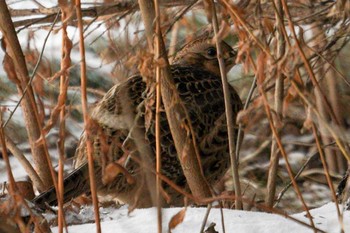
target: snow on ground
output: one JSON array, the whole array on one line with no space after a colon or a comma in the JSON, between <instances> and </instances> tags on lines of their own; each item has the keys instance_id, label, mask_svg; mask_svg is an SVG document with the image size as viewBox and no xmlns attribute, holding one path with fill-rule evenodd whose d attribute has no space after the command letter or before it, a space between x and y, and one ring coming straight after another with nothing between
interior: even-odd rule
<instances>
[{"instance_id":1,"label":"snow on ground","mask_svg":"<svg viewBox=\"0 0 350 233\"><path fill-rule=\"evenodd\" d=\"M255 232L266 232L273 233L286 232L290 233L295 232L301 233L308 232L314 232L311 229L284 217L278 215L259 212L252 212L223 209L224 214L225 230L229 233L233 232L244 233ZM119 209L111 208L101 208L102 232L140 233L157 232L157 216L155 208L145 209L137 209L128 215L128 211L125 206ZM316 227L326 232L339 232L340 229L334 203L330 203L311 211ZM181 232L199 232L206 210L205 208L188 208L183 222L176 227L172 232L174 233ZM57 46L60 45L61 35L52 33L46 46L45 53L45 57L52 57L57 55ZM81 210L79 216L69 216L70 220L78 222L90 222L94 219L92 207L86 207ZM216 225L215 230L219 232L223 232L221 222L221 214L219 209L212 209L207 222L206 229L213 221ZM95 225L90 223L86 223L79 225L75 225L69 226L69 233L80 232L88 233L91 232L96 232ZM179 208L163 209L163 232L168 232L168 224L171 218L182 209ZM20 179L25 177L25 172L15 158L11 157L11 166L16 178ZM35 46L39 48L43 48L43 41L47 34L47 31L43 30L36 33ZM88 57L87 62L90 67L95 67L103 61L87 52ZM0 160L0 182L7 181L5 166L2 160ZM344 213L344 220L345 232L350 232L350 211ZM22 9L32 5L22 5L30 1L7 1L10 2L16 2L16 5L11 5L11 7ZM25 30L18 34L22 45L27 45L27 31ZM291 216L309 224L309 220L305 217L305 213L300 213ZM95 30L95 34L91 34L90 38L95 38L106 29L101 27L91 29ZM109 73L112 65L105 64L101 66L101 71ZM69 28L69 33L74 41L77 40L75 28ZM74 63L79 62L79 54L74 50L72 56ZM56 1L39 1L43 4L56 4ZM330 196L324 189L318 193ZM4 53L0 50L0 60L3 60ZM0 65L0 75L5 75L2 67ZM302 158L303 157L295 153L292 157ZM53 227L52 232L58 232L57 227ZM235 70L231 70L231 74L236 73L240 73ZM17 117L22 115L19 111ZM123 24L120 28L124 28Z\"/></svg>"},{"instance_id":2,"label":"snow on ground","mask_svg":"<svg viewBox=\"0 0 350 233\"><path fill-rule=\"evenodd\" d=\"M223 209L225 232L252 233L291 233L295 232L300 233L314 232L312 229L279 215L259 212L240 211L228 209ZM136 209L128 215L128 210L125 208L118 209L106 208L100 208L102 233L122 232L123 233L152 233L157 232L157 217L156 208L142 209ZM336 212L335 203L329 203L319 208L310 210L316 227L326 232L332 233L336 233L340 232L340 226ZM207 208L188 208L185 215L184 221L170 232L174 233L200 232L200 228ZM220 209L213 208L210 213L205 229L212 223L216 223L215 230L218 232L223 232L222 227ZM163 210L163 232L169 232L168 225L171 218L182 209L180 208L168 208ZM87 223L87 224L68 226L69 233L81 232L88 233L92 233L96 232L95 224ZM308 224L309 221L304 212L290 216ZM80 214L86 218L93 218L93 211L90 209L84 209ZM345 228L345 232L350 232L350 222L345 220L344 224ZM350 215L350 210L344 213L344 219L349 221ZM53 227L52 232L58 232L58 227Z\"/></svg>"}]
</instances>

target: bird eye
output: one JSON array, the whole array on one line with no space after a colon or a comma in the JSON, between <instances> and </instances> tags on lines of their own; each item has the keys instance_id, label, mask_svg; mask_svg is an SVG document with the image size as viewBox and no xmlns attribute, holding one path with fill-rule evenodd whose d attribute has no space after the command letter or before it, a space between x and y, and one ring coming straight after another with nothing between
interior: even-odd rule
<instances>
[{"instance_id":1,"label":"bird eye","mask_svg":"<svg viewBox=\"0 0 350 233\"><path fill-rule=\"evenodd\" d=\"M207 55L212 57L216 56L217 52L216 54L216 48L212 47L210 47L207 51Z\"/></svg>"}]
</instances>

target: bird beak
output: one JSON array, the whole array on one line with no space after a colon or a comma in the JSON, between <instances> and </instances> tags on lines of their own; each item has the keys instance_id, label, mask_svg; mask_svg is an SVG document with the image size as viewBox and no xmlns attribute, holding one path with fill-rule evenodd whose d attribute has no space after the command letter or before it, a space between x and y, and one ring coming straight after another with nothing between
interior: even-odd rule
<instances>
[{"instance_id":1,"label":"bird beak","mask_svg":"<svg viewBox=\"0 0 350 233\"><path fill-rule=\"evenodd\" d=\"M226 70L229 71L235 64L236 55L237 55L236 51L231 51L227 54L226 55L224 59L225 61Z\"/></svg>"}]
</instances>

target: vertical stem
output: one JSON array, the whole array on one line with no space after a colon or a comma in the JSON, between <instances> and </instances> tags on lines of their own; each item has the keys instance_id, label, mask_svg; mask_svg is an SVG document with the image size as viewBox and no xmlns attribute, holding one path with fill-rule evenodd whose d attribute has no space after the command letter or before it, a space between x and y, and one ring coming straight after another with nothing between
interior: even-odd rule
<instances>
[{"instance_id":1,"label":"vertical stem","mask_svg":"<svg viewBox=\"0 0 350 233\"><path fill-rule=\"evenodd\" d=\"M101 229L99 215L99 211L97 193L95 178L93 153L93 149L91 140L89 138L91 134L89 124L90 119L88 115L87 93L86 89L87 85L86 69L85 54L84 40L83 31L83 26L81 10L81 5L80 0L75 0L77 18L78 22L79 37L79 45L81 60L81 97L84 122L87 138L87 147L88 161L90 181L91 196L93 201L96 227L96 232L100 233Z\"/></svg>"},{"instance_id":2,"label":"vertical stem","mask_svg":"<svg viewBox=\"0 0 350 233\"><path fill-rule=\"evenodd\" d=\"M315 89L315 93L318 92L320 101L322 101L324 107L326 108L327 112L334 121L338 124L339 124L332 109L326 96L322 91L310 64L299 42L291 16L286 0L281 0L286 17L287 18L290 30L293 37L294 38L296 47L305 66L305 68L313 84ZM348 151L344 142L340 140L338 136L336 134L335 140L336 140L339 147L344 156L349 160L350 156Z\"/></svg>"},{"instance_id":3,"label":"vertical stem","mask_svg":"<svg viewBox=\"0 0 350 233\"><path fill-rule=\"evenodd\" d=\"M236 160L235 137L233 117L232 112L232 108L228 83L225 68L224 62L222 56L222 50L220 44L220 39L217 35L219 30L218 25L218 21L214 2L215 1L211 0L212 18L212 23L216 40L217 54L219 62L220 73L222 82L223 88L225 107L226 118L228 131L229 146L229 150L231 165L231 170L234 183L235 191L235 196L237 197L235 200L235 209L242 209L241 192L241 188L239 179L238 166L238 161Z\"/></svg>"},{"instance_id":4,"label":"vertical stem","mask_svg":"<svg viewBox=\"0 0 350 233\"><path fill-rule=\"evenodd\" d=\"M270 108L268 104L267 98L262 86L262 83L259 83L258 85L264 104L266 114L269 121L270 127L273 133L274 139L275 139L279 149L285 161L285 162L289 177L290 177L294 188L300 200L301 201L307 216L309 218L311 226L315 229L315 226L312 217L308 208L302 196L301 192L295 179L290 165L289 163L287 154L283 146L279 136L278 132L275 127L274 124Z\"/></svg>"},{"instance_id":5,"label":"vertical stem","mask_svg":"<svg viewBox=\"0 0 350 233\"><path fill-rule=\"evenodd\" d=\"M16 143L7 135L5 135L5 139L7 148L12 154L20 163L32 181L36 188L37 187L44 187L44 185L42 184L40 186L36 186L37 183L42 183L42 182L40 178L34 169L31 164L23 154L21 150L18 148Z\"/></svg>"},{"instance_id":6,"label":"vertical stem","mask_svg":"<svg viewBox=\"0 0 350 233\"><path fill-rule=\"evenodd\" d=\"M238 132L236 141L236 157L238 162L240 157L240 155L239 157L241 143L242 143L243 136L243 132L242 123L239 123L238 128ZM256 88L257 76L255 75L250 88L244 105L243 110L247 110L251 100L254 92Z\"/></svg>"},{"instance_id":7,"label":"vertical stem","mask_svg":"<svg viewBox=\"0 0 350 233\"><path fill-rule=\"evenodd\" d=\"M177 42L177 36L179 29L180 24L177 20L174 25L171 32L169 48L168 56L169 58L169 63L171 64L173 59L176 52L175 50Z\"/></svg>"},{"instance_id":8,"label":"vertical stem","mask_svg":"<svg viewBox=\"0 0 350 233\"><path fill-rule=\"evenodd\" d=\"M34 96L34 92L31 85L26 86L30 81L26 64L25 58L21 49L13 23L5 1L0 1L0 28L7 44L6 49L10 59L12 59L19 81L17 85L18 92L20 96L24 95L21 105L28 134L28 137L36 170L44 185L44 187L37 187L41 192L51 186L55 178L49 175L52 174L50 167L50 159L46 145L46 139L43 137L40 143L36 143L41 137L41 123L39 119L38 111ZM23 93L27 87L27 93Z\"/></svg>"},{"instance_id":9,"label":"vertical stem","mask_svg":"<svg viewBox=\"0 0 350 233\"><path fill-rule=\"evenodd\" d=\"M338 217L341 228L341 233L345 232L344 231L343 218L342 212L341 214L340 210L333 185L329 172L328 166L326 161L324 152L321 145L321 141L319 135L318 135L316 127L314 123L312 123L312 129L315 139L316 143L319 153L320 157L324 170L327 182L332 194L333 201L334 201Z\"/></svg>"},{"instance_id":10,"label":"vertical stem","mask_svg":"<svg viewBox=\"0 0 350 233\"><path fill-rule=\"evenodd\" d=\"M154 2L151 0L146 0L148 1L142 0L138 0L142 18L145 25L145 30L147 39L147 43L149 47L149 50L153 52L153 39L154 29L153 25L155 18L155 9ZM143 12L147 12L147 14L143 14Z\"/></svg>"},{"instance_id":11,"label":"vertical stem","mask_svg":"<svg viewBox=\"0 0 350 233\"><path fill-rule=\"evenodd\" d=\"M267 189L266 205L272 209L274 201L276 190L276 181L279 161L280 155L278 151L277 145L275 139L274 141L272 135L271 153L270 164L268 176ZM285 52L285 46L286 42L284 36L282 27L284 27L283 18L283 12L282 5L280 0L275 0L276 11L275 12L276 20L277 36L277 58L281 58ZM278 72L276 79L275 88L275 110L277 115L276 117L282 119L283 105L284 78L282 74Z\"/></svg>"},{"instance_id":12,"label":"vertical stem","mask_svg":"<svg viewBox=\"0 0 350 233\"><path fill-rule=\"evenodd\" d=\"M325 107L322 101L321 96L322 92L328 90L329 95L330 105L334 112L335 119L332 119L334 123L342 127L342 119L341 114L339 110L338 95L334 72L333 69L329 69L329 64L323 60L319 59L314 66L319 68L315 71L315 75L318 81L322 80L325 76L326 83L320 81L320 84L323 90L319 91L315 91L316 100L316 104L317 108L321 115L325 119L330 118L326 111ZM328 148L324 150L326 157L327 163L332 173L343 173L346 168L346 159L339 153ZM326 46L327 39L320 25L314 23L311 27L311 32L313 33L314 37L310 46L314 46L317 51ZM320 133L323 144L328 144L331 142L331 138L327 134L326 129L321 125Z\"/></svg>"},{"instance_id":13,"label":"vertical stem","mask_svg":"<svg viewBox=\"0 0 350 233\"><path fill-rule=\"evenodd\" d=\"M9 190L11 194L14 194L15 189L16 191L16 186L15 181L11 168L9 158L7 152L7 150L5 136L4 130L1 126L0 128L0 145L2 149L2 154L4 162L5 162L7 174L9 182ZM3 123L3 119L2 117L3 112L1 108L0 110L0 125L4 124Z\"/></svg>"},{"instance_id":14,"label":"vertical stem","mask_svg":"<svg viewBox=\"0 0 350 233\"><path fill-rule=\"evenodd\" d=\"M161 180L159 175L161 171L161 150L160 139L161 141L160 132L160 119L161 97L161 87L160 83L161 73L161 68L158 64L156 67L156 114L155 118L156 124L156 167L157 174L156 178L157 196L157 209L158 229L158 233L162 233L162 218L160 198L161 184ZM161 42L159 38L163 35L161 34L160 19L160 12L158 0L154 0L155 10L155 21L156 25L155 30L156 35L155 42L155 58L157 62L161 57Z\"/></svg>"},{"instance_id":15,"label":"vertical stem","mask_svg":"<svg viewBox=\"0 0 350 233\"><path fill-rule=\"evenodd\" d=\"M58 174L58 192L59 196L57 197L58 203L58 222L59 232L63 233L63 227L66 226L64 215L63 205L64 195L64 163L65 157L64 153L65 137L65 128L66 108L65 103L67 98L68 80L68 75L67 71L70 65L70 54L71 46L70 41L67 34L67 25L66 21L67 15L66 9L69 7L67 1L61 1L60 4L61 9L62 27L62 36L61 59L61 68L62 74L60 78L60 91L59 98L60 116L58 148L59 155Z\"/></svg>"},{"instance_id":16,"label":"vertical stem","mask_svg":"<svg viewBox=\"0 0 350 233\"><path fill-rule=\"evenodd\" d=\"M197 201L201 202L202 198L211 196L211 192L208 184L204 176L200 161L200 158L195 138L190 135L195 135L192 126L190 118L186 108L183 103L179 95L174 83L169 65L165 47L162 36L163 35L159 34L157 36L159 40L161 59L165 62L165 66L161 67L162 75L161 82L162 90L161 94L169 126L174 142L178 158L181 164L183 172L186 178L187 183L191 190ZM144 18L152 18L153 10L144 10L141 12ZM149 4L149 1L143 0L139 0L139 4ZM145 24L145 27L153 27L153 24ZM184 116L183 119L179 119L179 116ZM152 34L149 34L148 37L152 37ZM153 22L149 20L145 22ZM146 32L150 30L146 30Z\"/></svg>"},{"instance_id":17,"label":"vertical stem","mask_svg":"<svg viewBox=\"0 0 350 233\"><path fill-rule=\"evenodd\" d=\"M162 232L162 225L161 202L161 181L159 175L161 171L160 136L160 102L161 98L160 79L161 71L160 67L156 66L156 111L155 120L156 142L156 172L157 170L155 185L157 190L153 191L154 178L149 171L144 171L147 178L148 189L152 198L153 203L157 204L158 231L158 232ZM149 51L155 54L155 59L159 58L160 50L160 43L158 37L154 38L154 27L156 10L156 6L157 2L148 0L138 0L142 18L145 25L145 28ZM145 155L142 162L149 166L154 166L151 156L155 156L149 152L147 159ZM156 40L157 44L154 46L154 39ZM158 20L156 23L159 24Z\"/></svg>"},{"instance_id":18,"label":"vertical stem","mask_svg":"<svg viewBox=\"0 0 350 233\"><path fill-rule=\"evenodd\" d=\"M323 119L330 119L329 115L326 110L322 100L322 94L325 88L322 82L319 82L320 88L315 90L316 107L320 114ZM336 154L333 150L329 148L325 148L324 151L328 166L333 173L338 173L338 166L336 158ZM321 38L323 33L320 28L316 25L311 25L311 31L314 37L312 42L309 46L315 46L317 50L317 48L323 47L325 42L322 43L324 38ZM325 71L323 61L319 59L314 66L318 68L315 71L315 77L318 83L322 78ZM331 138L329 138L326 130L324 126L320 124L320 139L324 144L328 144L331 142Z\"/></svg>"}]
</instances>

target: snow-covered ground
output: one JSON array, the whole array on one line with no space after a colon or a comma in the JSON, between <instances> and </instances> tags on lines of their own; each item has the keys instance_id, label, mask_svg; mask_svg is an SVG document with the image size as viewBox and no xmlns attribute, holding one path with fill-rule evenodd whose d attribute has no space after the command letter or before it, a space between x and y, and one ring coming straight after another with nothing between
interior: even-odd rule
<instances>
[{"instance_id":1,"label":"snow-covered ground","mask_svg":"<svg viewBox=\"0 0 350 233\"><path fill-rule=\"evenodd\" d=\"M225 232L250 233L293 233L291 232L300 233L315 232L312 228L303 225L290 218L293 218L309 224L309 220L306 216L305 212L292 215L288 218L274 214L258 212L252 212L223 209ZM129 214L126 208L117 209L109 208L100 208L102 233L109 233L119 232L124 233L152 233L157 232L157 212L156 208L142 209L137 209ZM162 216L163 220L163 232L182 233L186 233L199 232L206 212L206 208L187 208L183 222L170 231L168 225L172 217L182 209L180 208L168 208L163 210ZM319 208L311 210L311 214L316 228L325 232L336 233L340 232L340 225L336 211L335 203L329 203ZM223 232L220 209L213 208L210 213L205 229L212 223L216 223L215 230L218 232ZM69 233L81 232L88 233L92 233L96 232L96 225L88 222L87 224L68 226ZM86 221L91 221L93 218L93 212L90 206L89 208L83 208L79 215ZM345 232L350 232L350 211L344 211L344 226ZM53 227L52 232L58 232L58 227Z\"/></svg>"},{"instance_id":2,"label":"snow-covered ground","mask_svg":"<svg viewBox=\"0 0 350 233\"><path fill-rule=\"evenodd\" d=\"M230 233L255 233L264 232L273 233L286 232L290 233L295 232L301 233L308 232L314 232L312 229L294 221L294 220L279 215L259 212L237 211L224 208L223 212L225 232ZM155 208L145 209L137 209L129 214L126 207L118 208L100 208L101 217L102 233L114 232L129 233L152 233L157 232L157 213ZM329 203L319 208L311 210L315 227L325 232L340 232L340 226L334 203ZM176 233L199 232L206 212L206 208L187 208L183 222L170 231ZM80 232L87 233L92 232L96 232L95 224L92 224L94 217L92 207L88 206L83 208L78 215L71 215L67 217L67 221L81 224L68 226L69 233ZM46 46L45 53L45 57L52 57L57 56L61 38L60 33L52 33ZM220 210L215 208L211 210L205 229L212 223L216 223L215 230L218 232L223 232L222 221L222 216ZM87 61L89 67L100 67L101 72L110 73L112 65L108 64L100 65L104 62L87 52ZM163 220L163 232L169 232L168 224L173 216L181 210L181 208L168 208L163 210L162 216ZM13 172L17 180L25 179L26 173L15 158L11 157L10 159ZM42 48L44 39L47 34L47 30L38 30L32 43L35 43L35 47ZM17 3L11 5L11 7L20 9L30 8L34 5L24 5L25 3L32 4L32 1L6 1ZM350 232L350 211L344 212L344 225L345 232ZM7 180L4 161L0 159L0 183ZM307 215L303 212L296 214L290 216L310 225ZM23 30L19 35L20 41L24 48L27 43L27 31ZM295 160L301 161L305 156L305 152L299 154L293 153L289 154ZM77 42L76 28L69 28L69 34L74 42ZM99 28L94 28L95 32L92 37L97 37L106 29L102 26ZM73 50L72 57L74 63L78 63L80 58L77 50ZM326 190L321 190L317 189L318 195L331 196ZM43 4L51 4L55 5L57 1L39 1ZM21 119L22 114L18 109L14 119ZM3 60L4 53L0 49L0 60ZM5 75L2 67L0 65L0 75ZM317 206L313 195L309 199ZM53 227L52 232L58 232L58 227ZM231 74L240 73L236 70L231 70ZM80 131L76 131L78 132L76 136L79 137ZM305 141L298 137L298 141ZM56 216L47 216L48 219ZM240 66L235 69L241 69ZM53 151L51 155L56 154ZM312 188L311 184L308 188ZM124 28L123 25L119 28Z\"/></svg>"}]
</instances>

